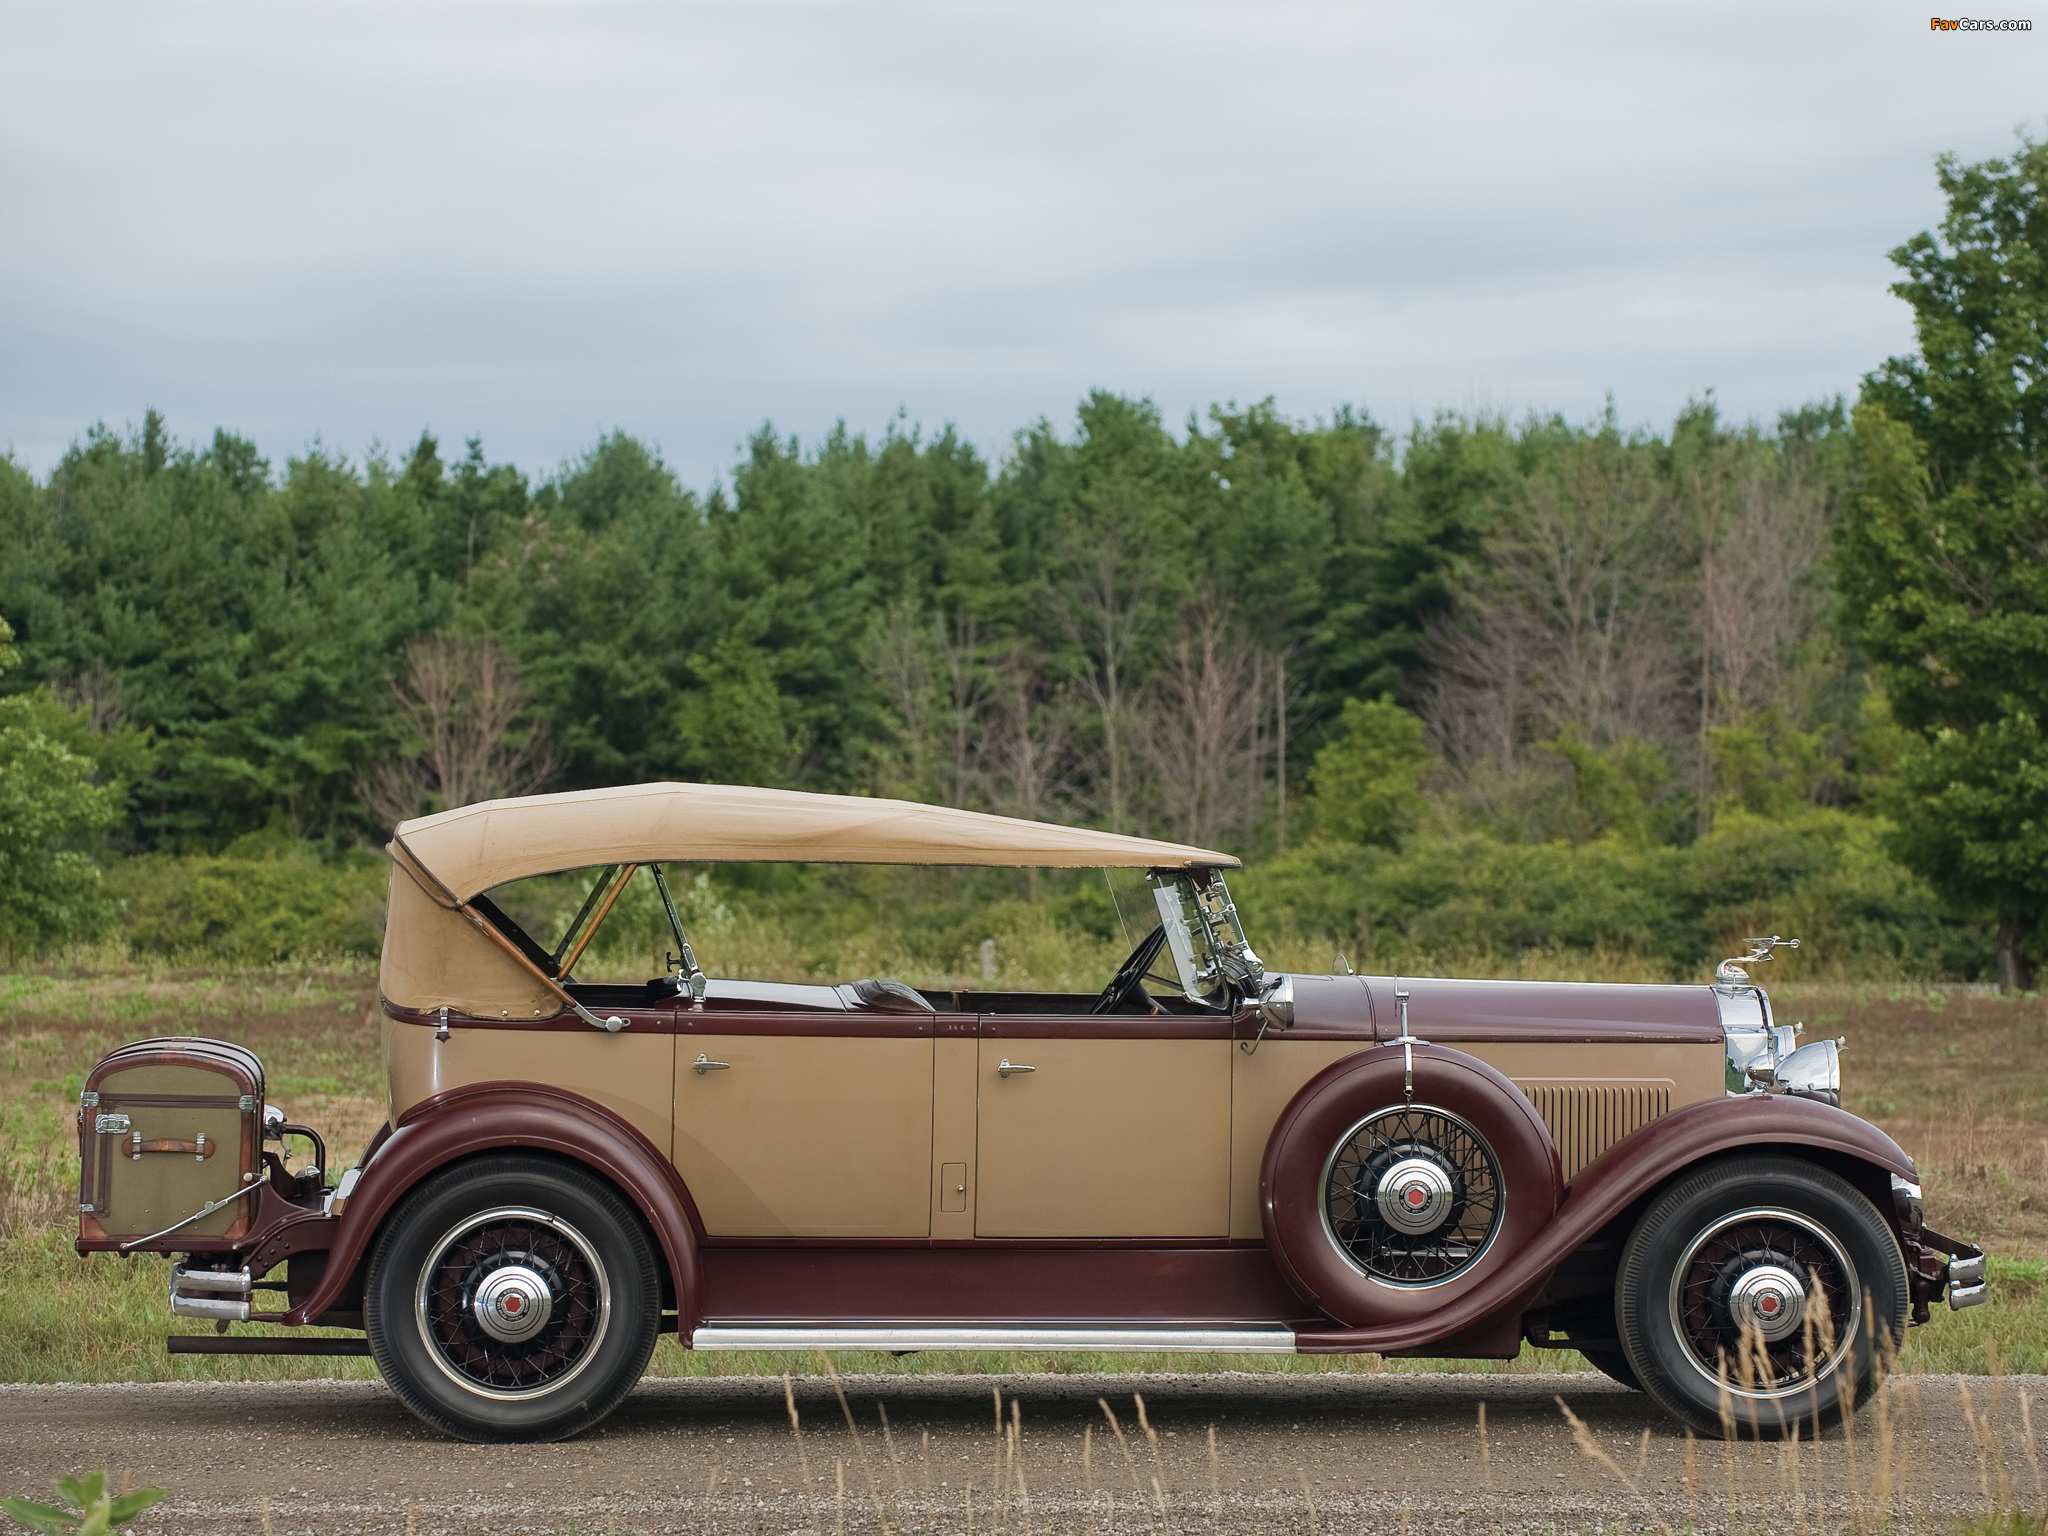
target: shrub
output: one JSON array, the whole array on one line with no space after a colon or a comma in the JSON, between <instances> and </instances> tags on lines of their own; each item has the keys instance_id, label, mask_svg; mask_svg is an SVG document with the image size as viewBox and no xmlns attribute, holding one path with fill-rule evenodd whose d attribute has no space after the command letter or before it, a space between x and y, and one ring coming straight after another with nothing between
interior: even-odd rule
<instances>
[{"instance_id":1,"label":"shrub","mask_svg":"<svg viewBox=\"0 0 2048 1536\"><path fill-rule=\"evenodd\" d=\"M123 910L130 949L137 954L202 954L222 960L260 963L351 955L375 957L381 950L388 862L381 855L358 851L325 862L301 846L267 847L258 839L243 839L222 855L140 857L117 868L110 882Z\"/></svg>"}]
</instances>

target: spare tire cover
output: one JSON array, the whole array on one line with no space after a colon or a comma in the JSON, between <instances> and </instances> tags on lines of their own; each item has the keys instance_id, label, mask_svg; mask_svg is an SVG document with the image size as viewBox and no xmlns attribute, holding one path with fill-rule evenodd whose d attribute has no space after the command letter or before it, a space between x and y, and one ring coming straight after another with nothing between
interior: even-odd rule
<instances>
[{"instance_id":1,"label":"spare tire cover","mask_svg":"<svg viewBox=\"0 0 2048 1536\"><path fill-rule=\"evenodd\" d=\"M1386 1044L1335 1063L1306 1084L1283 1111L1270 1137L1261 1172L1261 1218L1270 1252L1296 1290L1328 1315L1352 1327L1425 1317L1480 1286L1554 1216L1561 1193L1561 1163L1547 1128L1527 1098L1497 1070L1465 1052L1420 1043L1413 1045L1413 1096L1404 1093L1406 1047Z\"/></svg>"}]
</instances>

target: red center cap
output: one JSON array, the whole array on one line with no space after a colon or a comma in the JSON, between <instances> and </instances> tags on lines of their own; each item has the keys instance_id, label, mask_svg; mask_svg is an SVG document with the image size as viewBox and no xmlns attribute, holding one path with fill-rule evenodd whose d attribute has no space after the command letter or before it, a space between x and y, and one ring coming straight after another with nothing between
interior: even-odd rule
<instances>
[{"instance_id":1,"label":"red center cap","mask_svg":"<svg viewBox=\"0 0 2048 1536\"><path fill-rule=\"evenodd\" d=\"M1766 1293L1759 1298L1758 1310L1767 1316L1775 1314L1780 1305L1780 1299L1772 1294Z\"/></svg>"},{"instance_id":2,"label":"red center cap","mask_svg":"<svg viewBox=\"0 0 2048 1536\"><path fill-rule=\"evenodd\" d=\"M525 1303L523 1296L516 1292L506 1294L502 1304L504 1311L511 1315L516 1315L522 1311Z\"/></svg>"},{"instance_id":3,"label":"red center cap","mask_svg":"<svg viewBox=\"0 0 2048 1536\"><path fill-rule=\"evenodd\" d=\"M1412 1186L1407 1193L1406 1199L1411 1208L1418 1208L1427 1202L1427 1194L1420 1186Z\"/></svg>"}]
</instances>

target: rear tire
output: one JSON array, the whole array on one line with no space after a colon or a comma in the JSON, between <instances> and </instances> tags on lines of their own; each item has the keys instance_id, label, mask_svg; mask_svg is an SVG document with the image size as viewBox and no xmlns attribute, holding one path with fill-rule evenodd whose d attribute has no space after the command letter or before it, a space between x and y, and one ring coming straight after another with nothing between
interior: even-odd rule
<instances>
[{"instance_id":1,"label":"rear tire","mask_svg":"<svg viewBox=\"0 0 2048 1536\"><path fill-rule=\"evenodd\" d=\"M1881 1356L1894 1357L1903 1340L1910 1302L1904 1260L1891 1227L1867 1198L1838 1175L1804 1161L1780 1157L1738 1157L1704 1166L1677 1179L1646 1211L1623 1248L1616 1289L1616 1321L1627 1362L1645 1392L1669 1413L1702 1434L1779 1438L1800 1424L1808 1435L1825 1428L1870 1397Z\"/></svg>"},{"instance_id":2,"label":"rear tire","mask_svg":"<svg viewBox=\"0 0 2048 1536\"><path fill-rule=\"evenodd\" d=\"M552 1441L589 1429L613 1410L642 1375L655 1343L660 1317L660 1276L652 1245L638 1216L610 1185L577 1166L528 1155L502 1155L460 1164L422 1183L395 1211L372 1254L365 1291L365 1327L373 1357L391 1389L421 1420L451 1436L470 1441Z\"/></svg>"}]
</instances>

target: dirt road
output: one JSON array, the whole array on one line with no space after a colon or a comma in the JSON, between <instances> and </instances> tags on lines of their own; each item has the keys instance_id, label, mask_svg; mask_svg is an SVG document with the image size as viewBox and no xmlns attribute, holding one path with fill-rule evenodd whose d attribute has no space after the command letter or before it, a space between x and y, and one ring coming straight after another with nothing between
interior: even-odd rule
<instances>
[{"instance_id":1,"label":"dirt road","mask_svg":"<svg viewBox=\"0 0 2048 1536\"><path fill-rule=\"evenodd\" d=\"M1641 1399L1596 1376L1198 1376L867 1377L846 1382L856 1439L829 1382L813 1376L795 1384L802 1434L794 1436L779 1379L648 1381L598 1433L562 1445L459 1446L428 1434L376 1383L0 1387L0 1492L45 1495L53 1475L104 1465L173 1496L132 1530L163 1533L718 1532L948 1531L1537 1532L1656 1527L1727 1532L1744 1535L1811 1532L1846 1522L1850 1496L1869 1498L1882 1428L1889 1425L1894 1506L1904 1527L1937 1532L2009 1483L2031 1505L2038 1481L2021 1426L2023 1391L2048 1429L2048 1378L1902 1378L1858 1424L1855 1442L1695 1447ZM1563 1396L1643 1499L1580 1451L1553 1395ZM1139 1425L1133 1393L1142 1394L1153 1439ZM1097 1400L1115 1409L1122 1446Z\"/></svg>"}]
</instances>

